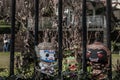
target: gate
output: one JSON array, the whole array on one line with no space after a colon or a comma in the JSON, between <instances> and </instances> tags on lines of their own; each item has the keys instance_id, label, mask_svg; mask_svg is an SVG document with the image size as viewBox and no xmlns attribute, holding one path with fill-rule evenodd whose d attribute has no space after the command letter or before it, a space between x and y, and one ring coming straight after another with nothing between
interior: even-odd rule
<instances>
[{"instance_id":1,"label":"gate","mask_svg":"<svg viewBox=\"0 0 120 80\"><path fill-rule=\"evenodd\" d=\"M63 36L61 35L63 35L62 30L62 16L63 18L62 11L63 13L62 8L62 0L59 0L58 3L58 72L57 77L58 75L57 79L60 80L62 80L63 79L62 68L63 53L62 46L63 46L62 43ZM83 0L82 3L82 31L83 29L82 37L83 35L82 41L83 45L82 43L82 50L83 48L82 53L82 74L86 75L84 76L87 77L86 72L87 74L87 67L86 56L87 50L86 46L87 42L87 33L86 18L86 0ZM12 9L11 14L12 12L11 21L11 44L10 59L10 76L14 75L14 50L15 46L14 48L15 36L15 16L16 8L15 10L16 0L12 0ZM107 45L109 49L111 48L110 39L111 22L111 0L107 0L107 8L106 6L107 12ZM39 18L38 20L39 16L39 0L35 0L35 31L34 29L35 35L35 39L34 43L35 41L34 45L37 46L38 44L38 30ZM110 56L110 60L109 58L110 63L109 68L110 68L108 76L109 78L109 80L112 80L111 59L111 54ZM80 73L79 75L81 75ZM36 76L35 74L34 76Z\"/></svg>"}]
</instances>

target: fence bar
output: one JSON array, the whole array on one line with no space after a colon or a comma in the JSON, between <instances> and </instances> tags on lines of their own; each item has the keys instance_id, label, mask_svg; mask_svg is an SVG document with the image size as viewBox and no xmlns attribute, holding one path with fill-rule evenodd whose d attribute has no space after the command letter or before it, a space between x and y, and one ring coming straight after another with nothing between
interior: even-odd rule
<instances>
[{"instance_id":1,"label":"fence bar","mask_svg":"<svg viewBox=\"0 0 120 80\"><path fill-rule=\"evenodd\" d=\"M83 48L82 57L83 61L82 66L83 72L86 73L87 72L86 59L86 52L87 38L87 32L86 19L86 0L83 0L82 3L82 50Z\"/></svg>"},{"instance_id":2,"label":"fence bar","mask_svg":"<svg viewBox=\"0 0 120 80\"><path fill-rule=\"evenodd\" d=\"M60 80L62 80L62 57L63 59L62 52L62 0L59 0L58 7L58 18L59 22L58 29L58 46L59 44L58 48L59 46L58 52L59 50L58 59L58 67L59 65L58 69L59 67L58 72L58 76Z\"/></svg>"},{"instance_id":3,"label":"fence bar","mask_svg":"<svg viewBox=\"0 0 120 80\"><path fill-rule=\"evenodd\" d=\"M35 0L35 46L38 45L38 32L39 20L39 0Z\"/></svg>"},{"instance_id":4,"label":"fence bar","mask_svg":"<svg viewBox=\"0 0 120 80\"><path fill-rule=\"evenodd\" d=\"M11 43L10 52L10 76L14 75L14 54L15 40L15 17L16 7L15 9L16 4L16 0L12 0L11 7L11 41L10 45Z\"/></svg>"},{"instance_id":5,"label":"fence bar","mask_svg":"<svg viewBox=\"0 0 120 80\"><path fill-rule=\"evenodd\" d=\"M38 44L38 34L39 20L39 0L35 0L34 4L35 3L34 9L35 19L34 17L35 22L34 29L34 45L37 46ZM37 61L37 56L36 53L34 58L36 59L35 61L35 65L34 66L37 66L38 65ZM36 74L35 75L36 70L35 72L35 67L34 68L34 76L33 74L34 77L33 78L35 78ZM34 80L35 79L33 79L33 80Z\"/></svg>"},{"instance_id":6,"label":"fence bar","mask_svg":"<svg viewBox=\"0 0 120 80\"><path fill-rule=\"evenodd\" d=\"M107 16L106 14L106 19L107 33L107 45L110 50L111 50L111 37L110 39L111 35L111 19L112 9L111 5L112 7L111 0L107 0L107 5L106 3L107 7L106 5L107 14L106 12ZM109 64L110 71L109 69L108 76L109 80L112 80L112 67L111 54L110 55L110 60L109 58L110 66Z\"/></svg>"}]
</instances>

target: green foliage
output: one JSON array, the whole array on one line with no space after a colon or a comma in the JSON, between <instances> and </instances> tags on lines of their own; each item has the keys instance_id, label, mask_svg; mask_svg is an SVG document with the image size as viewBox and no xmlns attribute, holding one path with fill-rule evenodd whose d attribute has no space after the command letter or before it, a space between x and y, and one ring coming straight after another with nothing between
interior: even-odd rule
<instances>
[{"instance_id":1,"label":"green foliage","mask_svg":"<svg viewBox=\"0 0 120 80\"><path fill-rule=\"evenodd\" d=\"M40 29L51 29L52 27L52 19L47 17L43 17L43 21L42 19L40 26Z\"/></svg>"},{"instance_id":2,"label":"green foliage","mask_svg":"<svg viewBox=\"0 0 120 80\"><path fill-rule=\"evenodd\" d=\"M51 5L47 5L49 6L44 7L42 11L42 16L47 17L53 16L54 10L54 9Z\"/></svg>"},{"instance_id":3,"label":"green foliage","mask_svg":"<svg viewBox=\"0 0 120 80\"><path fill-rule=\"evenodd\" d=\"M91 80L88 78L91 78L91 76L89 72L90 72L90 66L88 69L87 67L88 73L84 74L81 70L81 68L79 71L75 72L71 72L72 73L70 77L69 73L70 74L70 71L66 70L62 72L64 73L61 73L65 76L63 76L64 80L77 80L79 77L79 80ZM7 60L8 62L8 63L5 62L3 61L0 62L0 72L0 76L6 78L4 79L6 80L6 79L9 75L9 55L10 56L9 52L3 53L5 52L0 52L0 58L3 60ZM34 65L32 64L28 66L30 67L28 68L29 67L25 68L18 68L20 69L15 68L15 77L17 77L17 75L21 75L22 77L20 78L24 78L26 80L31 80L32 76L33 78L34 69ZM112 54L113 60L112 59L113 63L114 66L112 67L114 68L113 71L113 80L118 80L120 75L120 70L119 65L120 67L120 62L116 60L119 59L120 55L119 57L118 54ZM18 56L21 54L18 52L17 52L14 54ZM3 64L4 63L6 65L6 64L8 65L7 66L3 66L5 65L1 66L1 64ZM69 50L68 53L70 53ZM14 78L10 79L12 80ZM74 74L75 73L75 76ZM86 79L87 78L89 79Z\"/></svg>"},{"instance_id":4,"label":"green foliage","mask_svg":"<svg viewBox=\"0 0 120 80\"><path fill-rule=\"evenodd\" d=\"M0 68L0 76L4 77L8 77L9 75L9 70L6 68Z\"/></svg>"},{"instance_id":5,"label":"green foliage","mask_svg":"<svg viewBox=\"0 0 120 80\"><path fill-rule=\"evenodd\" d=\"M1 24L0 23L0 28L9 28L11 26L9 25L3 24L5 25Z\"/></svg>"},{"instance_id":6,"label":"green foliage","mask_svg":"<svg viewBox=\"0 0 120 80\"><path fill-rule=\"evenodd\" d=\"M9 58L10 60L9 56L9 52L1 52L0 55L0 68L3 69L9 69ZM4 70L3 71L4 73Z\"/></svg>"},{"instance_id":7,"label":"green foliage","mask_svg":"<svg viewBox=\"0 0 120 80\"><path fill-rule=\"evenodd\" d=\"M52 25L53 24L49 21L45 21L47 22L44 22L43 27L46 28L50 28Z\"/></svg>"},{"instance_id":8,"label":"green foliage","mask_svg":"<svg viewBox=\"0 0 120 80\"><path fill-rule=\"evenodd\" d=\"M0 27L0 34L9 34L11 31L10 27Z\"/></svg>"},{"instance_id":9,"label":"green foliage","mask_svg":"<svg viewBox=\"0 0 120 80\"><path fill-rule=\"evenodd\" d=\"M27 67L29 67L29 69L26 68L26 70L24 67L18 68L16 68L16 74L21 75L23 76L21 77L25 79L32 78L33 73L34 69L34 67L35 66L31 65Z\"/></svg>"},{"instance_id":10,"label":"green foliage","mask_svg":"<svg viewBox=\"0 0 120 80\"><path fill-rule=\"evenodd\" d=\"M0 24L5 24L4 20L0 20Z\"/></svg>"},{"instance_id":11,"label":"green foliage","mask_svg":"<svg viewBox=\"0 0 120 80\"><path fill-rule=\"evenodd\" d=\"M113 80L120 80L120 60L117 60L117 63L113 65L114 70L113 72L114 76L113 74Z\"/></svg>"},{"instance_id":12,"label":"green foliage","mask_svg":"<svg viewBox=\"0 0 120 80\"><path fill-rule=\"evenodd\" d=\"M10 24L6 23L4 20L0 20L0 35L2 32L2 34L6 33L10 33L11 29L10 31Z\"/></svg>"},{"instance_id":13,"label":"green foliage","mask_svg":"<svg viewBox=\"0 0 120 80\"><path fill-rule=\"evenodd\" d=\"M8 25L7 21L6 23L5 21L6 20L0 20L0 25Z\"/></svg>"}]
</instances>

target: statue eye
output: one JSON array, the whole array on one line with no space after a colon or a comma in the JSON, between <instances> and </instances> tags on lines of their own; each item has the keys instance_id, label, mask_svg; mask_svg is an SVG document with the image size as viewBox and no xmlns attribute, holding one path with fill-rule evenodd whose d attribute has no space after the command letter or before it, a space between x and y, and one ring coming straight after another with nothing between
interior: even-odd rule
<instances>
[{"instance_id":1,"label":"statue eye","mask_svg":"<svg viewBox=\"0 0 120 80\"><path fill-rule=\"evenodd\" d=\"M91 56L91 52L89 50L86 55L86 57L90 57Z\"/></svg>"},{"instance_id":2,"label":"statue eye","mask_svg":"<svg viewBox=\"0 0 120 80\"><path fill-rule=\"evenodd\" d=\"M54 56L55 57L56 57L55 53Z\"/></svg>"},{"instance_id":3,"label":"statue eye","mask_svg":"<svg viewBox=\"0 0 120 80\"><path fill-rule=\"evenodd\" d=\"M103 56L103 54L99 53L97 54L99 58L102 58Z\"/></svg>"},{"instance_id":4,"label":"statue eye","mask_svg":"<svg viewBox=\"0 0 120 80\"><path fill-rule=\"evenodd\" d=\"M71 64L68 65L71 66Z\"/></svg>"},{"instance_id":5,"label":"statue eye","mask_svg":"<svg viewBox=\"0 0 120 80\"><path fill-rule=\"evenodd\" d=\"M46 57L49 57L49 54L46 54Z\"/></svg>"},{"instance_id":6,"label":"statue eye","mask_svg":"<svg viewBox=\"0 0 120 80\"><path fill-rule=\"evenodd\" d=\"M75 66L79 65L77 64L76 62Z\"/></svg>"}]
</instances>

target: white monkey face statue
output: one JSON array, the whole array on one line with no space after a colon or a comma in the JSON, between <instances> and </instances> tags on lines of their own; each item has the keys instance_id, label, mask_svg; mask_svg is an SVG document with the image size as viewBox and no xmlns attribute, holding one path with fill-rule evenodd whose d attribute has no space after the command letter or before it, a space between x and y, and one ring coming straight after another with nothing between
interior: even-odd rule
<instances>
[{"instance_id":1,"label":"white monkey face statue","mask_svg":"<svg viewBox=\"0 0 120 80\"><path fill-rule=\"evenodd\" d=\"M49 62L55 62L55 51L53 50L41 50L39 51L40 57L40 58L42 61Z\"/></svg>"}]
</instances>

